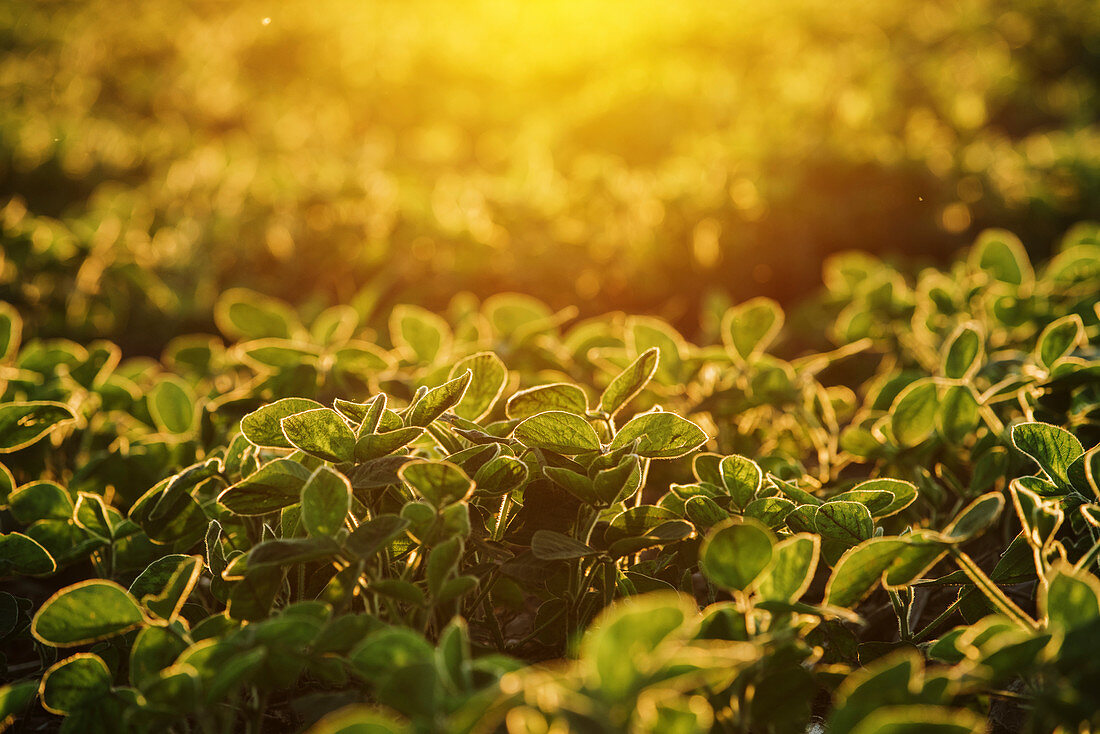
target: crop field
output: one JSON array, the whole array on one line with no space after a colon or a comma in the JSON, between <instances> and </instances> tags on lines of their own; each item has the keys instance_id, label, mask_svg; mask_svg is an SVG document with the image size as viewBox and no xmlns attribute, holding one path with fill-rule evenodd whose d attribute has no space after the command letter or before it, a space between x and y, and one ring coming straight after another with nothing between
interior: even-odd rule
<instances>
[{"instance_id":1,"label":"crop field","mask_svg":"<svg viewBox=\"0 0 1100 734\"><path fill-rule=\"evenodd\" d=\"M1100 730L1100 12L1095 0L615 2L611 0L329 0L275 4L249 0L11 0L0 10L0 732L88 734L567 734L1081 734Z\"/></svg>"}]
</instances>

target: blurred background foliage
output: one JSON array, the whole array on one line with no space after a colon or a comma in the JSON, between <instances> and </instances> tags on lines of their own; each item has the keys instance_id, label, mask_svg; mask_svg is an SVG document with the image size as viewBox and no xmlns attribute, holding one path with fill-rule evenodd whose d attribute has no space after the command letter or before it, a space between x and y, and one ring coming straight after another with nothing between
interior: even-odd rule
<instances>
[{"instance_id":1,"label":"blurred background foliage","mask_svg":"<svg viewBox=\"0 0 1100 734\"><path fill-rule=\"evenodd\" d=\"M664 316L692 335L702 307L768 294L788 303L813 291L827 254L854 248L918 263L941 263L984 226L1016 231L1035 257L1047 256L1071 223L1100 213L1100 19L1094 0L898 0L730 2L432 0L314 0L308 3L206 0L10 0L0 7L0 299L15 303L38 336L112 337L130 352L156 353L173 334L210 329L212 302L228 286L246 286L317 311L333 302L353 303L365 317L401 300L440 309L458 292L525 291L557 307L578 304L584 316L616 309Z\"/></svg>"}]
</instances>

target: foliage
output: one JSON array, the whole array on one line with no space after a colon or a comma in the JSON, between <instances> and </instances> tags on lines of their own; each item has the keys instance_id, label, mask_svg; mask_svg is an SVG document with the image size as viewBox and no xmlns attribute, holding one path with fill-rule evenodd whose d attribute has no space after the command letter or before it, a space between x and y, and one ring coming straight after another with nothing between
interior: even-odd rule
<instances>
[{"instance_id":1,"label":"foliage","mask_svg":"<svg viewBox=\"0 0 1100 734\"><path fill-rule=\"evenodd\" d=\"M340 306L304 323L292 307L243 290L226 291L217 307L225 340L194 334L174 339L159 360L121 357L115 344L37 338L11 306L0 307L0 430L2 519L0 616L7 684L0 689L0 718L60 716L62 731L230 730L399 731L727 731L802 732L815 721L831 732L983 731L989 721L1043 731L1100 725L1095 648L1100 640L1100 349L1100 244L1083 228L1054 259L1036 270L1011 234L987 231L949 271L925 270L914 280L860 254L828 263L824 309L835 348L786 360L777 354L784 312L772 301L754 300L727 311L719 344L692 344L659 318L624 316L572 323L529 297L502 294L445 319L416 307L396 308L380 334Z\"/></svg>"},{"instance_id":2,"label":"foliage","mask_svg":"<svg viewBox=\"0 0 1100 734\"><path fill-rule=\"evenodd\" d=\"M952 3L855 0L840 10L829 0L635 2L628 13L614 0L310 2L179 0L6 0L0 14L0 294L45 336L109 337L132 352L155 353L176 333L209 328L212 302L230 286L244 286L300 304L311 321L329 303L350 303L366 318L407 300L440 311L456 292L524 291L560 308L578 303L588 316L617 309L661 315L690 331L704 306L699 341L712 341L728 300L767 294L787 303L813 289L826 255L855 248L946 259L984 226L1007 226L1044 257L1069 224L1100 211L1100 21L1093 0L961 0Z\"/></svg>"}]
</instances>

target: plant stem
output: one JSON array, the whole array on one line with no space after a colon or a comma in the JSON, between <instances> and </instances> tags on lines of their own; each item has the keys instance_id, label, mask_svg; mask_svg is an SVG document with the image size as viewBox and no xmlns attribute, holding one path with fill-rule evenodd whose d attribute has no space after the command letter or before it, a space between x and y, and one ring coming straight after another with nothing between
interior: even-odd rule
<instances>
[{"instance_id":1,"label":"plant stem","mask_svg":"<svg viewBox=\"0 0 1100 734\"><path fill-rule=\"evenodd\" d=\"M898 622L900 639L904 641L909 640L911 637L909 618L909 608L897 590L887 590L896 615L898 618Z\"/></svg>"},{"instance_id":2,"label":"plant stem","mask_svg":"<svg viewBox=\"0 0 1100 734\"><path fill-rule=\"evenodd\" d=\"M960 594L959 598L948 607L930 623L911 638L911 642L918 643L923 642L933 635L930 634L958 610L964 599L965 591Z\"/></svg>"},{"instance_id":3,"label":"plant stem","mask_svg":"<svg viewBox=\"0 0 1100 734\"><path fill-rule=\"evenodd\" d=\"M496 525L492 534L492 540L500 542L503 538L504 532L506 528L508 516L511 510L512 502L512 492L507 492L504 496L502 502Z\"/></svg>"},{"instance_id":4,"label":"plant stem","mask_svg":"<svg viewBox=\"0 0 1100 734\"><path fill-rule=\"evenodd\" d=\"M1037 630L1039 625L1026 614L1012 601L1001 590L966 553L954 547L951 552L961 569L975 584L982 593L986 596L996 609L1024 628L1030 630Z\"/></svg>"}]
</instances>

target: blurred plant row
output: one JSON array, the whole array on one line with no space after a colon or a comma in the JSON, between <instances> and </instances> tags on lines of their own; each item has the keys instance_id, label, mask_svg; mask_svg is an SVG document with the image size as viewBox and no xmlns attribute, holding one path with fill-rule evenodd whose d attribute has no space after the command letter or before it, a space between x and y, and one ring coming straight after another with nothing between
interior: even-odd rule
<instances>
[{"instance_id":1,"label":"blurred plant row","mask_svg":"<svg viewBox=\"0 0 1100 734\"><path fill-rule=\"evenodd\" d=\"M1042 256L1071 223L1100 211L1100 17L1092 0L967 0L952 3L848 2L842 11L826 0L640 2L627 13L612 0L519 3L321 0L309 3L103 0L76 2L13 0L0 7L0 250L0 299L17 304L24 318L55 336L103 337L156 354L170 336L208 327L211 304L226 287L245 286L306 306L311 315L325 305L414 302L437 310L456 292L523 291L560 308L580 301L591 315L616 309L662 315L687 329L706 294L771 295L784 303L809 292L828 253L867 247L944 260L985 226L1006 226Z\"/></svg>"},{"instance_id":2,"label":"blurred plant row","mask_svg":"<svg viewBox=\"0 0 1100 734\"><path fill-rule=\"evenodd\" d=\"M821 328L834 341L831 350L783 359L784 311L772 300L756 298L722 312L715 344L693 344L657 317L616 315L584 321L520 294L457 300L441 315L410 305L395 307L382 331L367 328L349 305L330 308L307 320L286 303L241 288L224 292L213 316L222 334L178 336L159 359L122 357L116 344L35 337L15 307L0 305L0 545L1 720L21 731L111 732L412 731L804 732L814 722L831 732L1079 731L1099 724L1100 661L1092 652L1100 642L1100 307L1100 245L1094 227L1081 226L1052 260L1035 268L1015 236L988 230L948 271L927 269L913 279L861 253L834 258L826 266Z\"/></svg>"}]
</instances>

